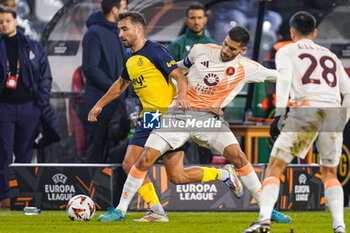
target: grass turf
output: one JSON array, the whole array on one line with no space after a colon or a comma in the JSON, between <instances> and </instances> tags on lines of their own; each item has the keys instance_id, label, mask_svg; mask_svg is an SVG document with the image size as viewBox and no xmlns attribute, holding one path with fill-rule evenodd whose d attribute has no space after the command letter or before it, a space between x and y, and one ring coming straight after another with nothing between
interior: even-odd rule
<instances>
[{"instance_id":1,"label":"grass turf","mask_svg":"<svg viewBox=\"0 0 350 233\"><path fill-rule=\"evenodd\" d=\"M247 228L252 222L256 221L258 212L169 212L168 215L170 219L170 223L140 223L132 222L132 219L143 217L144 212L129 212L125 222L107 222L101 223L97 221L97 216L106 212L98 211L90 222L75 222L70 220L67 216L65 211L43 211L40 215L26 216L20 211L0 210L0 232L9 233L17 232L26 233L42 233L40 232L50 233L54 232L61 233L68 233L72 232L77 233L93 232L104 233L111 232L115 233L119 232L126 233L149 233L153 232L172 233L181 233L185 232L198 233L208 232L213 233L220 233L231 232L229 233L241 232ZM326 233L333 232L331 228L331 217L329 211L294 212L284 212L293 218L293 224L282 224L272 223L272 232L295 233ZM346 208L344 217L347 225L350 226L350 209Z\"/></svg>"}]
</instances>

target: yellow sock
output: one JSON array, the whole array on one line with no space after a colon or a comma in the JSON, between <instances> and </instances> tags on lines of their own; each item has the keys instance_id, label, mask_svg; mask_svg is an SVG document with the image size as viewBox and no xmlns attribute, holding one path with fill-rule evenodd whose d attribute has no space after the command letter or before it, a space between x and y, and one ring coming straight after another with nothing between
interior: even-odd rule
<instances>
[{"instance_id":1,"label":"yellow sock","mask_svg":"<svg viewBox=\"0 0 350 233\"><path fill-rule=\"evenodd\" d=\"M218 169L214 168L202 167L203 171L203 177L201 182L206 182L215 180L219 180L221 177L221 171Z\"/></svg>"},{"instance_id":2,"label":"yellow sock","mask_svg":"<svg viewBox=\"0 0 350 233\"><path fill-rule=\"evenodd\" d=\"M155 189L152 183L149 183L142 185L138 191L138 192L144 200L148 205L149 206L151 206L160 203L160 202L157 195L155 191Z\"/></svg>"}]
</instances>

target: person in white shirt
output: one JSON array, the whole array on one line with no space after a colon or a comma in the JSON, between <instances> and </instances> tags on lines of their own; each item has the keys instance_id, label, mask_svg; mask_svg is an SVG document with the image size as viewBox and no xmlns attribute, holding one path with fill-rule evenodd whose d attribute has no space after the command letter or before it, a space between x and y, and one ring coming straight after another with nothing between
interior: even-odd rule
<instances>
[{"instance_id":1,"label":"person in white shirt","mask_svg":"<svg viewBox=\"0 0 350 233\"><path fill-rule=\"evenodd\" d=\"M247 82L262 82L266 80L276 80L277 71L268 69L255 62L239 55L247 49L246 45L250 37L247 29L243 27L234 27L229 32L221 47L213 44L199 44L194 46L187 57L178 63L179 68L188 69L188 87L186 99L190 105L190 109L186 109L173 105L163 116L160 129L153 130L148 139L142 154L130 171L124 186L121 199L117 208L100 217L98 221L121 221L125 219L128 207L134 195L141 186L148 169L159 157L167 151L181 147L187 140L191 139L200 145L215 150L223 155L236 167L238 176L242 184L253 196L259 202L261 184L252 166L247 160L229 126L222 118L222 110L239 92ZM283 215L286 222L291 222L290 217Z\"/></svg>"},{"instance_id":2,"label":"person in white shirt","mask_svg":"<svg viewBox=\"0 0 350 233\"><path fill-rule=\"evenodd\" d=\"M278 137L273 147L270 160L265 175L261 197L260 212L258 222L254 224L244 232L270 232L270 215L274 205L278 198L280 182L279 178L288 164L292 161L294 157L304 158L315 140L320 156L320 170L325 191L326 204L330 210L333 220L333 230L337 233L345 233L345 228L343 212L343 189L337 178L337 169L342 149L342 132L349 117L350 101L350 80L338 58L326 48L312 42L317 34L315 18L309 13L302 11L293 15L290 20L290 33L294 43L286 45L276 53L276 66L279 73L276 88L276 94L277 98L275 120L271 127L271 134ZM291 108L281 133L278 124L285 112L289 96L290 98ZM341 95L344 97L341 105Z\"/></svg>"}]
</instances>

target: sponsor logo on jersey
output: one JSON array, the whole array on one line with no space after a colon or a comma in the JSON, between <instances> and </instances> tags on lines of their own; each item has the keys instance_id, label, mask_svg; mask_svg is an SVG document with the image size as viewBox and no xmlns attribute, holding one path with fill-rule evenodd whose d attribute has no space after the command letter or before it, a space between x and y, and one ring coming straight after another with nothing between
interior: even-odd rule
<instances>
[{"instance_id":1,"label":"sponsor logo on jersey","mask_svg":"<svg viewBox=\"0 0 350 233\"><path fill-rule=\"evenodd\" d=\"M233 67L229 67L226 69L226 73L228 76L232 76L235 72L235 68Z\"/></svg>"},{"instance_id":2,"label":"sponsor logo on jersey","mask_svg":"<svg viewBox=\"0 0 350 233\"><path fill-rule=\"evenodd\" d=\"M167 65L170 69L171 66L176 65L176 61L174 60L170 61L172 62L167 62Z\"/></svg>"},{"instance_id":3,"label":"sponsor logo on jersey","mask_svg":"<svg viewBox=\"0 0 350 233\"><path fill-rule=\"evenodd\" d=\"M200 93L212 95L216 94L215 93L215 91L216 89L212 87L209 87L205 85L197 84L196 89L197 92Z\"/></svg>"},{"instance_id":4,"label":"sponsor logo on jersey","mask_svg":"<svg viewBox=\"0 0 350 233\"><path fill-rule=\"evenodd\" d=\"M201 62L202 65L208 68L209 66L209 61L205 61Z\"/></svg>"},{"instance_id":5,"label":"sponsor logo on jersey","mask_svg":"<svg viewBox=\"0 0 350 233\"><path fill-rule=\"evenodd\" d=\"M135 87L136 88L138 86L143 86L144 82L145 84L145 80L142 74L140 77L134 78L132 80L133 84Z\"/></svg>"},{"instance_id":6,"label":"sponsor logo on jersey","mask_svg":"<svg viewBox=\"0 0 350 233\"><path fill-rule=\"evenodd\" d=\"M144 63L143 62L142 58L140 57L137 63L137 66L141 67L141 65L142 67Z\"/></svg>"},{"instance_id":7,"label":"sponsor logo on jersey","mask_svg":"<svg viewBox=\"0 0 350 233\"><path fill-rule=\"evenodd\" d=\"M215 74L214 73L211 73L207 74L204 78L204 83L208 86L213 87L211 86L216 86L219 82L220 81L219 77Z\"/></svg>"}]
</instances>

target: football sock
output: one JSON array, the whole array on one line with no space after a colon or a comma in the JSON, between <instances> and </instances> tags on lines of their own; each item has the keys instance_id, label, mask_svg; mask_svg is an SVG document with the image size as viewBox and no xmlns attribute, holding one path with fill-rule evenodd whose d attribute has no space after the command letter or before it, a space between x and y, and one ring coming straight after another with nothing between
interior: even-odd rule
<instances>
[{"instance_id":1,"label":"football sock","mask_svg":"<svg viewBox=\"0 0 350 233\"><path fill-rule=\"evenodd\" d=\"M156 204L155 204L151 206L150 205L150 209L154 212L152 213L161 214L165 214L165 212L163 208L160 203Z\"/></svg>"},{"instance_id":2,"label":"football sock","mask_svg":"<svg viewBox=\"0 0 350 233\"><path fill-rule=\"evenodd\" d=\"M259 217L259 222L262 222L271 219L271 215L275 204L278 198L280 182L279 178L275 177L267 177L263 182L263 187L260 195L259 206L260 210Z\"/></svg>"},{"instance_id":3,"label":"football sock","mask_svg":"<svg viewBox=\"0 0 350 233\"><path fill-rule=\"evenodd\" d=\"M221 170L219 169L214 168L202 167L203 171L203 176L201 182L206 182L216 180L222 180L220 179L221 175Z\"/></svg>"},{"instance_id":4,"label":"football sock","mask_svg":"<svg viewBox=\"0 0 350 233\"><path fill-rule=\"evenodd\" d=\"M333 220L333 228L335 228L339 226L342 226L345 230L345 226L343 212L343 199L344 199L343 195L343 191L342 187L340 183L337 179L333 178L335 179L330 179L326 181L324 185L325 191L325 196L326 204L328 207L331 213Z\"/></svg>"},{"instance_id":5,"label":"football sock","mask_svg":"<svg viewBox=\"0 0 350 233\"><path fill-rule=\"evenodd\" d=\"M221 181L227 181L225 180L229 179L229 172L225 169L219 169L221 173L221 175L219 179Z\"/></svg>"},{"instance_id":6,"label":"football sock","mask_svg":"<svg viewBox=\"0 0 350 233\"><path fill-rule=\"evenodd\" d=\"M260 181L257 176L251 164L249 162L248 164L238 169L237 168L237 173L236 173L245 189L247 189L252 196L254 197L257 202L259 202L260 191L261 185Z\"/></svg>"},{"instance_id":7,"label":"football sock","mask_svg":"<svg viewBox=\"0 0 350 233\"><path fill-rule=\"evenodd\" d=\"M149 206L160 203L160 202L154 188L153 183L149 183L142 185L138 191L138 192L140 195Z\"/></svg>"},{"instance_id":8,"label":"football sock","mask_svg":"<svg viewBox=\"0 0 350 233\"><path fill-rule=\"evenodd\" d=\"M138 191L138 192L140 195L148 205L151 210L155 213L162 214L166 213L165 212L161 205L157 195L154 187L152 183L148 183L143 185L142 185Z\"/></svg>"},{"instance_id":9,"label":"football sock","mask_svg":"<svg viewBox=\"0 0 350 233\"><path fill-rule=\"evenodd\" d=\"M142 171L138 169L134 165L131 169L128 175L122 191L122 196L121 196L119 204L116 209L120 209L124 215L126 213L129 205L132 199L135 194L139 189L140 188L147 173L146 171Z\"/></svg>"}]
</instances>

